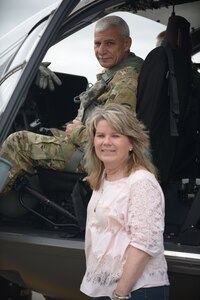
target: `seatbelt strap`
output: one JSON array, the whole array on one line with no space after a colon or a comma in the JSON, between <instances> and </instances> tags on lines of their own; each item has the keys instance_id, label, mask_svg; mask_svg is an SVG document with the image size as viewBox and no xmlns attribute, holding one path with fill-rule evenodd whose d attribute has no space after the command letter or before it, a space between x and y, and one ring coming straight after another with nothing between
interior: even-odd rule
<instances>
[{"instance_id":1,"label":"seatbelt strap","mask_svg":"<svg viewBox=\"0 0 200 300\"><path fill-rule=\"evenodd\" d=\"M177 124L178 124L180 113L179 105L178 92L176 77L175 78L174 61L173 56L172 49L168 47L164 47L166 50L167 57L168 61L169 69L168 76L169 82L169 86L170 106L170 132L171 136L179 136Z\"/></svg>"},{"instance_id":2,"label":"seatbelt strap","mask_svg":"<svg viewBox=\"0 0 200 300\"><path fill-rule=\"evenodd\" d=\"M80 148L76 148L76 149L73 154L71 160L66 164L68 165L66 165L64 170L68 172L77 172L77 168L84 154L83 150Z\"/></svg>"},{"instance_id":3,"label":"seatbelt strap","mask_svg":"<svg viewBox=\"0 0 200 300\"><path fill-rule=\"evenodd\" d=\"M114 74L109 75L106 73L105 73L100 77L105 81L106 85L111 81L114 75Z\"/></svg>"},{"instance_id":4,"label":"seatbelt strap","mask_svg":"<svg viewBox=\"0 0 200 300\"><path fill-rule=\"evenodd\" d=\"M84 154L84 153L81 148L76 148L76 149L71 159L67 164L65 168L65 171L72 172L76 172L78 166ZM106 74L106 73L101 76L101 78L105 83L106 86L112 79L114 75L115 74L109 75ZM79 98L79 103L80 101L80 100L79 96L75 97L75 99L76 103L78 99Z\"/></svg>"}]
</instances>

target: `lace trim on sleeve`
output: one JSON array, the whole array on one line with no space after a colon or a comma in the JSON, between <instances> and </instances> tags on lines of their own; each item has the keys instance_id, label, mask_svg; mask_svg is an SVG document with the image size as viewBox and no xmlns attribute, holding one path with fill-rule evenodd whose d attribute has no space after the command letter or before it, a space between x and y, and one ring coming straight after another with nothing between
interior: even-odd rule
<instances>
[{"instance_id":1,"label":"lace trim on sleeve","mask_svg":"<svg viewBox=\"0 0 200 300\"><path fill-rule=\"evenodd\" d=\"M128 224L131 234L131 244L136 247L148 253L149 255L154 256L158 254L163 248L163 240L164 218L164 205L161 191L150 180L146 179L143 179L136 182L131 185L131 190L129 207L128 212Z\"/></svg>"}]
</instances>

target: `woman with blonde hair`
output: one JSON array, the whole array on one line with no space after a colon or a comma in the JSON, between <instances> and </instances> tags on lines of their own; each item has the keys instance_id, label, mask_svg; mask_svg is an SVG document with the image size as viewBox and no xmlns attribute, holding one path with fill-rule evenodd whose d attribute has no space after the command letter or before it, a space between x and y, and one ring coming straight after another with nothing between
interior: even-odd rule
<instances>
[{"instance_id":1,"label":"woman with blonde hair","mask_svg":"<svg viewBox=\"0 0 200 300\"><path fill-rule=\"evenodd\" d=\"M85 157L87 164L89 179L93 192L91 199L88 205L85 243L86 265L86 272L81 285L81 291L94 299L111 299L116 300L131 299L138 300L144 297L148 300L168 300L168 284L167 265L164 256L163 238L164 222L164 197L156 176L156 170L151 161L148 136L142 123L138 121L133 112L123 105L109 104L101 108L97 108L90 118L89 127L89 139L87 145Z\"/></svg>"}]
</instances>

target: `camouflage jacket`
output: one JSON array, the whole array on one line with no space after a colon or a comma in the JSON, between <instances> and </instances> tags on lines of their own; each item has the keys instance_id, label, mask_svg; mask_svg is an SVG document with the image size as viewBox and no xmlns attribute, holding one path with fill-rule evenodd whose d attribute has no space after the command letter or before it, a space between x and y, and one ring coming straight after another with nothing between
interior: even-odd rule
<instances>
[{"instance_id":1,"label":"camouflage jacket","mask_svg":"<svg viewBox=\"0 0 200 300\"><path fill-rule=\"evenodd\" d=\"M79 95L81 104L78 112L77 119L81 120L85 125L74 128L71 134L70 138L73 144L78 146L83 147L87 139L87 120L93 110L95 106L102 105L109 103L115 103L122 104L127 106L135 112L136 102L137 81L138 77L143 61L140 57L137 57L133 52L129 57L116 66L97 75L97 82L87 91Z\"/></svg>"}]
</instances>

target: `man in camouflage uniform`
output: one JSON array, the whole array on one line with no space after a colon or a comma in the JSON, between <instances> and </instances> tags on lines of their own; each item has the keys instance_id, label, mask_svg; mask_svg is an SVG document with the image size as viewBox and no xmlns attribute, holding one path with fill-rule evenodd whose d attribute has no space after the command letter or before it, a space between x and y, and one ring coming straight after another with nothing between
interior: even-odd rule
<instances>
[{"instance_id":1,"label":"man in camouflage uniform","mask_svg":"<svg viewBox=\"0 0 200 300\"><path fill-rule=\"evenodd\" d=\"M77 97L80 101L80 107L76 119L66 126L66 132L52 129L53 136L47 136L25 131L16 132L10 135L3 144L0 151L0 156L6 159L12 163L12 167L10 173L4 192L7 192L12 186L18 176L24 173L31 175L36 174L36 168L39 166L56 170L66 170L73 160L74 155L78 149L84 150L84 146L87 141L87 121L90 114L96 106L112 102L124 105L135 111L136 99L137 79L143 60L130 51L132 41L127 23L122 18L115 16L107 16L96 23L94 38L94 48L96 57L100 64L105 69L102 73L97 75L97 82L89 89ZM79 157L77 166L75 171L80 172L84 171L84 164L83 157Z\"/></svg>"}]
</instances>

